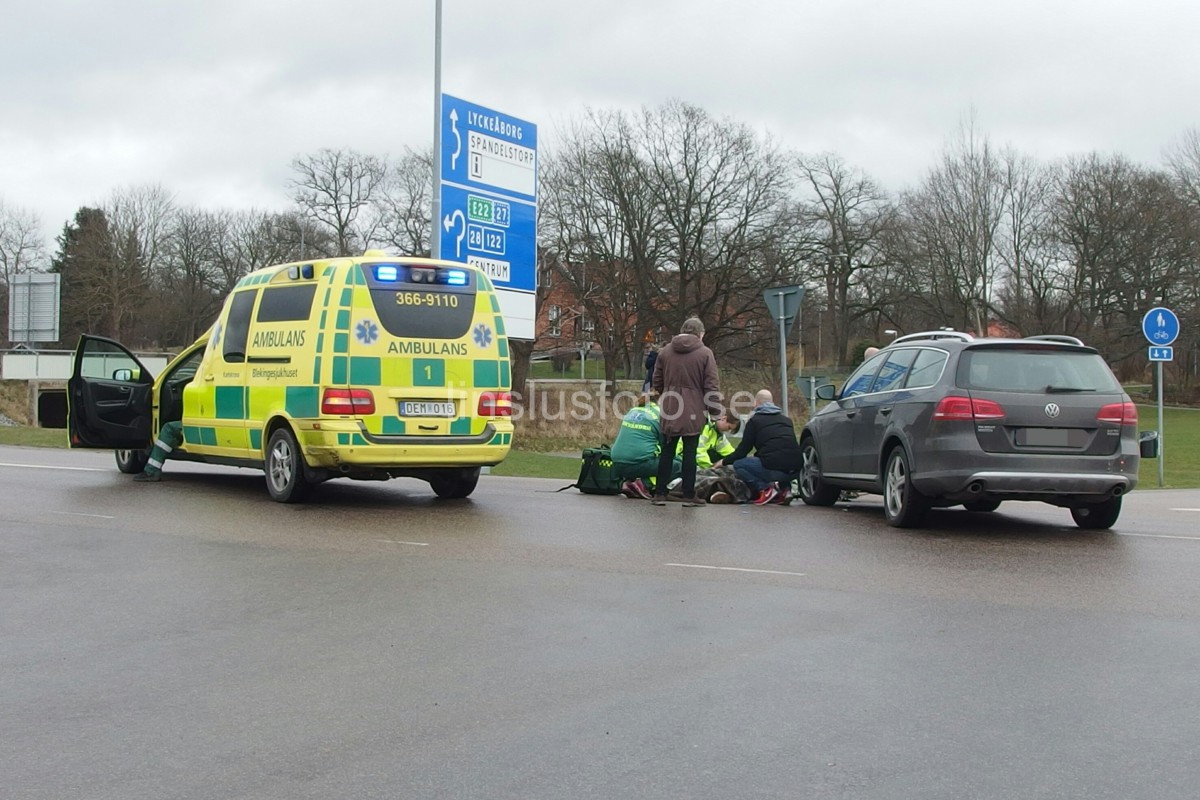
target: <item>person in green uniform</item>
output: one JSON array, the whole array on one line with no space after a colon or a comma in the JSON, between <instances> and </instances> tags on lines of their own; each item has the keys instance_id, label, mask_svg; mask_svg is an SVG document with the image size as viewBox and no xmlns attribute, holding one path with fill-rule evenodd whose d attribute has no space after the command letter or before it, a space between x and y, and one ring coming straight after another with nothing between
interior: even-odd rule
<instances>
[{"instance_id":1,"label":"person in green uniform","mask_svg":"<svg viewBox=\"0 0 1200 800\"><path fill-rule=\"evenodd\" d=\"M661 443L660 407L648 396L643 395L641 402L624 416L619 431L611 449L614 471L617 476L626 479L621 491L627 496L650 499L658 466ZM680 458L675 458L671 477L677 477L681 474L682 464Z\"/></svg>"}]
</instances>

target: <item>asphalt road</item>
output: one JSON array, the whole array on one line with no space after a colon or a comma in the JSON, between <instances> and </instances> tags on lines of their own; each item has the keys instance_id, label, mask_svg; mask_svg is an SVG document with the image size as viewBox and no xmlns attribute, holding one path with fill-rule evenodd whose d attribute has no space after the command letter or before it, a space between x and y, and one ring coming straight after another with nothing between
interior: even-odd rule
<instances>
[{"instance_id":1,"label":"asphalt road","mask_svg":"<svg viewBox=\"0 0 1200 800\"><path fill-rule=\"evenodd\" d=\"M0 798L638 798L1022 798L1196 798L1200 779L1195 743L1200 736L1200 491L1139 490L1126 498L1125 513L1113 532L1079 532L1065 510L1014 503L991 515L935 510L921 532L888 528L877 500L863 499L833 508L722 506L695 509L554 491L562 482L487 476L469 501L437 501L421 482L327 483L309 506L271 503L259 473L171 462L161 484L133 484L106 454L0 447Z\"/></svg>"}]
</instances>

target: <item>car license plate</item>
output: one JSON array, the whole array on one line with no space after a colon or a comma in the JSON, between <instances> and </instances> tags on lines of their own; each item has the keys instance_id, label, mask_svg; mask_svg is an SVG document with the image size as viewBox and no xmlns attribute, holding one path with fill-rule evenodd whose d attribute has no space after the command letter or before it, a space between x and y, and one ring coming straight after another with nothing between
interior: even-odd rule
<instances>
[{"instance_id":1,"label":"car license plate","mask_svg":"<svg viewBox=\"0 0 1200 800\"><path fill-rule=\"evenodd\" d=\"M454 402L434 402L400 401L399 406L399 416L412 417L453 417L457 415Z\"/></svg>"},{"instance_id":2,"label":"car license plate","mask_svg":"<svg viewBox=\"0 0 1200 800\"><path fill-rule=\"evenodd\" d=\"M1019 432L1017 444L1027 446L1067 447L1071 445L1070 430L1065 428L1025 428Z\"/></svg>"}]
</instances>

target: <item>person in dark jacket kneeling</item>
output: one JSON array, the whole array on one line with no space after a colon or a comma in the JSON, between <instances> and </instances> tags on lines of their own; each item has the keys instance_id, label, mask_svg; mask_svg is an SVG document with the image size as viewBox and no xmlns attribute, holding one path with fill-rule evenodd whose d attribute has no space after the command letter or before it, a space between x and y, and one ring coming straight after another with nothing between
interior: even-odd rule
<instances>
[{"instance_id":1,"label":"person in dark jacket kneeling","mask_svg":"<svg viewBox=\"0 0 1200 800\"><path fill-rule=\"evenodd\" d=\"M755 394L755 410L746 423L741 443L734 452L722 460L722 465L733 466L736 473L754 492L753 503L760 505L771 503L786 504L790 499L788 481L801 469L802 453L796 438L793 423L774 402L770 390L762 389Z\"/></svg>"}]
</instances>

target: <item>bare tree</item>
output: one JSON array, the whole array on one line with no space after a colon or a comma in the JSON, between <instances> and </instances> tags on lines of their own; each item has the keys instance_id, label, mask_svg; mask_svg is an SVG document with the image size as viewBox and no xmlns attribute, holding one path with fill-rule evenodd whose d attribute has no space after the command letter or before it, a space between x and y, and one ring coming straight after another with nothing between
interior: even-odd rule
<instances>
[{"instance_id":1,"label":"bare tree","mask_svg":"<svg viewBox=\"0 0 1200 800\"><path fill-rule=\"evenodd\" d=\"M764 317L760 290L785 276L794 275L799 265L785 262L786 202L792 178L783 155L770 139L758 137L747 127L727 119L717 120L695 106L673 100L658 109L643 109L636 132L638 178L650 188L660 222L655 229L662 261L648 277L653 291L669 302L656 305L662 325L669 331L676 331L685 317L699 315L708 327L706 342L724 352L723 339L734 341L748 319Z\"/></svg>"},{"instance_id":2,"label":"bare tree","mask_svg":"<svg viewBox=\"0 0 1200 800\"><path fill-rule=\"evenodd\" d=\"M1004 189L1001 165L986 136L980 136L970 118L960 126L957 139L947 147L938 166L931 170L919 188L907 196L905 202L913 236L927 271L926 299L944 321L982 333L987 331L992 310L992 295L996 287L996 253L998 232L1003 219Z\"/></svg>"},{"instance_id":3,"label":"bare tree","mask_svg":"<svg viewBox=\"0 0 1200 800\"><path fill-rule=\"evenodd\" d=\"M13 277L28 272L41 271L48 265L38 217L27 210L8 206L0 198L0 341L4 341L7 336L8 324L8 294Z\"/></svg>"},{"instance_id":4,"label":"bare tree","mask_svg":"<svg viewBox=\"0 0 1200 800\"><path fill-rule=\"evenodd\" d=\"M172 197L160 184L117 189L103 206L113 244L113 260L107 270L93 274L92 290L111 315L108 328L112 336L142 343L154 338L147 328L146 310L152 287L169 268L164 259L175 224L176 209Z\"/></svg>"},{"instance_id":5,"label":"bare tree","mask_svg":"<svg viewBox=\"0 0 1200 800\"><path fill-rule=\"evenodd\" d=\"M884 238L886 231L895 223L895 213L890 199L869 176L848 167L836 154L797 158L796 165L807 196L797 211L798 230L802 232L800 247L807 261L816 268L816 277L822 282L827 306L817 323L833 330L832 346L836 364L848 363L850 337L856 321L871 317L877 323L881 314L887 313L884 303L887 295L872 285L872 274L887 262Z\"/></svg>"},{"instance_id":6,"label":"bare tree","mask_svg":"<svg viewBox=\"0 0 1200 800\"><path fill-rule=\"evenodd\" d=\"M345 256L359 254L377 241L384 217L375 203L379 200L388 172L385 159L344 149L336 150L325 148L312 155L299 157L291 161L295 176L291 181L294 200L306 217L312 220L331 234L334 251L323 253L328 256Z\"/></svg>"},{"instance_id":7,"label":"bare tree","mask_svg":"<svg viewBox=\"0 0 1200 800\"><path fill-rule=\"evenodd\" d=\"M1053 172L1010 149L1001 155L1004 192L1003 219L997 242L996 255L998 285L995 309L1000 319L1015 333L1026 335L1059 331L1070 303L1062 284L1060 267L1051 236L1049 201Z\"/></svg>"},{"instance_id":8,"label":"bare tree","mask_svg":"<svg viewBox=\"0 0 1200 800\"><path fill-rule=\"evenodd\" d=\"M380 239L401 254L427 257L431 251L431 229L430 220L434 173L432 152L428 150L418 152L407 148L405 154L389 165L386 179L381 186L377 202L381 216Z\"/></svg>"},{"instance_id":9,"label":"bare tree","mask_svg":"<svg viewBox=\"0 0 1200 800\"><path fill-rule=\"evenodd\" d=\"M637 267L647 253L641 248L646 213L652 204L644 186L631 179L635 173L627 123L621 115L589 113L585 120L572 125L561 148L542 159L540 214L543 241L547 242L550 253L542 259L556 279L566 282L579 305L570 312L575 330L581 334L585 318L591 326L587 340L599 342L605 356L606 378L612 381L619 363L629 365L631 351L636 347L638 323L647 319L649 308L640 300L642 287Z\"/></svg>"},{"instance_id":10,"label":"bare tree","mask_svg":"<svg viewBox=\"0 0 1200 800\"><path fill-rule=\"evenodd\" d=\"M1184 133L1179 142L1170 149L1167 155L1167 168L1177 183L1182 195L1193 210L1200 212L1200 129L1191 129Z\"/></svg>"}]
</instances>

